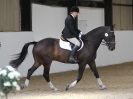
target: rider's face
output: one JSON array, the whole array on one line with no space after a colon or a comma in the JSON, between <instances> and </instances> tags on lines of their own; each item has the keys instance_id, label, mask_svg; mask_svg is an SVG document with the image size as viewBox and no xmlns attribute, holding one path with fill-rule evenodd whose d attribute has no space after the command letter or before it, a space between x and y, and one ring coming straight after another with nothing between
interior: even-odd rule
<instances>
[{"instance_id":1,"label":"rider's face","mask_svg":"<svg viewBox=\"0 0 133 99\"><path fill-rule=\"evenodd\" d=\"M79 12L72 12L71 14L75 17L77 17L79 14Z\"/></svg>"}]
</instances>

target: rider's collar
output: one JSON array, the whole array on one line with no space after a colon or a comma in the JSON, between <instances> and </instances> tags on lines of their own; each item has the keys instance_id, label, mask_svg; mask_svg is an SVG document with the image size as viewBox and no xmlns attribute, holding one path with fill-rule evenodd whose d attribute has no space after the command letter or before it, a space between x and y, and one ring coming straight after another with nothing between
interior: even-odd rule
<instances>
[{"instance_id":1,"label":"rider's collar","mask_svg":"<svg viewBox=\"0 0 133 99\"><path fill-rule=\"evenodd\" d=\"M75 19L75 16L74 18L73 14L70 15Z\"/></svg>"}]
</instances>

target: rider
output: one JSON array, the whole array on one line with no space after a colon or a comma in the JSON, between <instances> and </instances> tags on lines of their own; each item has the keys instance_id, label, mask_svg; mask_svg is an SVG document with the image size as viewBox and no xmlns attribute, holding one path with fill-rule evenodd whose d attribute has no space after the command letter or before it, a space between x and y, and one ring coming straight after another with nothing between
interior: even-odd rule
<instances>
[{"instance_id":1,"label":"rider","mask_svg":"<svg viewBox=\"0 0 133 99\"><path fill-rule=\"evenodd\" d=\"M62 32L62 37L75 45L72 49L71 54L70 52L69 62L72 63L77 63L77 61L74 57L74 56L76 52L79 48L80 44L79 37L81 37L81 33L82 33L77 27L76 22L76 18L79 14L79 8L75 6L71 8L70 13L67 17L65 21L65 26Z\"/></svg>"}]
</instances>

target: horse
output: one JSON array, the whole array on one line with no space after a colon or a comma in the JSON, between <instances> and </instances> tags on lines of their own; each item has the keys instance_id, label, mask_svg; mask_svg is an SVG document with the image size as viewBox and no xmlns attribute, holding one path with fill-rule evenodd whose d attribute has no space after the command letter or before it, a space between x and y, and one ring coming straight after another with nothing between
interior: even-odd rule
<instances>
[{"instance_id":1,"label":"horse","mask_svg":"<svg viewBox=\"0 0 133 99\"><path fill-rule=\"evenodd\" d=\"M64 63L68 63L69 56L70 54L70 50L68 50L60 48L59 43L59 39L53 38L45 38L37 42L35 41L26 43L23 47L22 50L14 60L11 60L9 64L13 67L17 69L24 60L25 59L28 52L28 49L29 45L34 45L33 48L32 52L34 60L34 63L32 67L28 70L27 77L25 81L25 87L28 87L31 76L36 69L40 66L43 65L44 68L43 75L44 78L48 84L51 90L58 90L52 83L50 80L49 74L50 68L52 61L58 61ZM100 26L83 35L82 38L82 42L83 40L84 44L83 48L76 53L77 58L78 62L77 61L78 67L79 65L77 78L72 82L66 86L66 90L68 90L76 85L82 78L86 65L90 65L89 66L95 77L97 81L98 85L100 89L106 89L106 87L103 83L101 79L97 70L95 62L96 56L97 51L99 47L102 43L107 46L107 48L111 51L113 51L115 48L115 36L114 31L111 30L111 27L107 26Z\"/></svg>"}]
</instances>

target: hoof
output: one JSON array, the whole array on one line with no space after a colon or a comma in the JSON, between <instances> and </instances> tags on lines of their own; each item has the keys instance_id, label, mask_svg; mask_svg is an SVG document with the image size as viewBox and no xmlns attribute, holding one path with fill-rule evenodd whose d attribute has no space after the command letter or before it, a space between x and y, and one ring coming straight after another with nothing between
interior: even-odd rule
<instances>
[{"instance_id":1,"label":"hoof","mask_svg":"<svg viewBox=\"0 0 133 99\"><path fill-rule=\"evenodd\" d=\"M108 88L104 85L101 85L100 88L100 90L104 90Z\"/></svg>"},{"instance_id":2,"label":"hoof","mask_svg":"<svg viewBox=\"0 0 133 99\"><path fill-rule=\"evenodd\" d=\"M25 88L25 84L20 84L20 86L21 90Z\"/></svg>"},{"instance_id":3,"label":"hoof","mask_svg":"<svg viewBox=\"0 0 133 99\"><path fill-rule=\"evenodd\" d=\"M59 91L59 89L55 88L51 90L55 91Z\"/></svg>"},{"instance_id":4,"label":"hoof","mask_svg":"<svg viewBox=\"0 0 133 99\"><path fill-rule=\"evenodd\" d=\"M77 80L74 81L69 85L66 87L66 91L70 89L71 88L75 87L76 83L77 85Z\"/></svg>"},{"instance_id":5,"label":"hoof","mask_svg":"<svg viewBox=\"0 0 133 99\"><path fill-rule=\"evenodd\" d=\"M69 85L68 85L65 90L68 91L69 89Z\"/></svg>"}]
</instances>

